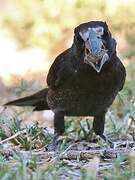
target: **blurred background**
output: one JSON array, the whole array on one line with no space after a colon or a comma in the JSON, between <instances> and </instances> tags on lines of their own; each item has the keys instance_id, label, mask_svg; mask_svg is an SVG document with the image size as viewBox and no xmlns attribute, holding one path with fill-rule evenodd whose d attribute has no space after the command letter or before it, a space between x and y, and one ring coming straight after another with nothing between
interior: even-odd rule
<instances>
[{"instance_id":1,"label":"blurred background","mask_svg":"<svg viewBox=\"0 0 135 180\"><path fill-rule=\"evenodd\" d=\"M129 112L134 111L133 106L135 94L135 0L68 0L18 0L0 0L0 96L1 104L18 97L30 94L39 90L46 86L46 76L50 66L57 55L67 48L71 46L73 37L73 29L81 23L93 20L99 20L106 21L111 31L117 42L117 48L118 54L127 69L127 77L126 84L123 91L113 104L112 109L119 119L120 118ZM38 119L42 118L41 112L40 115L38 113ZM31 119L37 119L37 114ZM27 119L32 116L27 114ZM8 116L10 111L8 110Z\"/></svg>"}]
</instances>

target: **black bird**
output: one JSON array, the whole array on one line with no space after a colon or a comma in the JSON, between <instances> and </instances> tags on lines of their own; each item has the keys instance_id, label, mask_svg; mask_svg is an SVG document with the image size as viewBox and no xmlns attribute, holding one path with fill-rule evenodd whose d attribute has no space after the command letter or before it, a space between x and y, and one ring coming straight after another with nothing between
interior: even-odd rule
<instances>
[{"instance_id":1,"label":"black bird","mask_svg":"<svg viewBox=\"0 0 135 180\"><path fill-rule=\"evenodd\" d=\"M28 106L34 106L34 110L44 110L51 109L54 113L54 126L55 134L60 135L64 132L64 116L94 116L93 129L96 135L98 135L105 140L104 132L105 116L107 110L113 102L118 92L122 90L125 81L126 73L125 69L121 61L117 56L116 49L116 41L112 37L111 32L110 32L106 23L101 21L92 21L85 23L81 24L75 28L74 33L74 38L72 46L57 57L51 67L48 74L47 79L48 88L42 90L31 96L25 97L24 98L9 102L5 105Z\"/></svg>"}]
</instances>

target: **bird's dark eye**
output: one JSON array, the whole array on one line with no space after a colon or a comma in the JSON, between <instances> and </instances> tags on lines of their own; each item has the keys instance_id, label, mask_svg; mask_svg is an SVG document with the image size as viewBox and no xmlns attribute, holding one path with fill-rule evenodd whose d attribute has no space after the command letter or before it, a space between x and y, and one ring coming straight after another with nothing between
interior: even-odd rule
<instances>
[{"instance_id":1,"label":"bird's dark eye","mask_svg":"<svg viewBox=\"0 0 135 180\"><path fill-rule=\"evenodd\" d=\"M76 38L78 42L83 43L83 40L80 35L77 35Z\"/></svg>"},{"instance_id":2,"label":"bird's dark eye","mask_svg":"<svg viewBox=\"0 0 135 180\"><path fill-rule=\"evenodd\" d=\"M106 30L103 35L104 36L108 36L109 34L109 32L110 31Z\"/></svg>"}]
</instances>

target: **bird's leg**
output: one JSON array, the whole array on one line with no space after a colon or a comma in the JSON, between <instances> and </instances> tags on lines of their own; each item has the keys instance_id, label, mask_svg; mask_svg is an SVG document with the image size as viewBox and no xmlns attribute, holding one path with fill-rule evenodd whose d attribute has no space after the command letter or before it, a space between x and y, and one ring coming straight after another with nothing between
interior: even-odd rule
<instances>
[{"instance_id":1,"label":"bird's leg","mask_svg":"<svg viewBox=\"0 0 135 180\"><path fill-rule=\"evenodd\" d=\"M94 118L93 125L93 129L96 135L102 135L104 132L105 116L105 113L103 113L96 115Z\"/></svg>"},{"instance_id":2,"label":"bird's leg","mask_svg":"<svg viewBox=\"0 0 135 180\"><path fill-rule=\"evenodd\" d=\"M64 117L64 112L62 111L56 111L54 115L54 128L55 134L62 135L63 134L65 130Z\"/></svg>"},{"instance_id":3,"label":"bird's leg","mask_svg":"<svg viewBox=\"0 0 135 180\"><path fill-rule=\"evenodd\" d=\"M105 113L107 112L104 112L100 114L95 116L94 119L93 125L93 129L96 135L99 135L104 141L110 145L110 147L113 147L113 142L112 142L104 135L104 131L105 117Z\"/></svg>"},{"instance_id":4,"label":"bird's leg","mask_svg":"<svg viewBox=\"0 0 135 180\"><path fill-rule=\"evenodd\" d=\"M51 150L57 150L59 147L60 143L59 139L58 141L59 136L63 134L65 129L64 118L64 112L62 111L56 111L54 114L54 138L52 140L51 144L49 144L48 149Z\"/></svg>"}]
</instances>

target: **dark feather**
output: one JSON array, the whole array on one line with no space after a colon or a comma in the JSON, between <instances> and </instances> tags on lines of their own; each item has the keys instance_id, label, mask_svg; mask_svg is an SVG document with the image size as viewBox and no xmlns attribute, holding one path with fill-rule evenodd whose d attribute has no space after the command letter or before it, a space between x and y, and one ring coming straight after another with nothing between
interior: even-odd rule
<instances>
[{"instance_id":1,"label":"dark feather","mask_svg":"<svg viewBox=\"0 0 135 180\"><path fill-rule=\"evenodd\" d=\"M29 106L33 106L36 108L33 110L40 110L51 109L54 113L54 123L55 133L60 134L64 133L64 116L94 116L93 131L102 137L106 137L103 134L104 132L105 114L107 110L113 102L115 98L118 93L122 89L125 82L126 72L124 67L121 61L117 56L116 47L116 41L112 37L111 33L108 28L107 24L105 22L97 21L93 21L86 23L82 24L75 28L74 35L74 40L72 46L57 57L51 67L48 74L47 79L48 88L45 89L31 96L26 97L18 100L12 101L5 105ZM103 35L102 33L99 42L102 40L105 51L108 58L104 63L102 67L100 73L95 70L92 65L85 62L86 50L86 43L80 34L81 33L91 30L90 32L94 34L94 38L93 38L96 42L98 48L98 39L96 36L95 29L99 27L103 28ZM92 43L93 45L92 49L96 52L95 50L94 43ZM98 61L98 67L100 64L101 61ZM89 62L94 60L89 58ZM90 43L91 39L87 39ZM95 63L97 60L95 57Z\"/></svg>"},{"instance_id":2,"label":"dark feather","mask_svg":"<svg viewBox=\"0 0 135 180\"><path fill-rule=\"evenodd\" d=\"M47 91L48 93L48 88L47 88L45 89L44 89L32 95L26 97L11 101L5 104L5 106L13 105L18 106L31 106L35 107L34 110L34 111L37 110L44 110L51 109L48 106L46 99Z\"/></svg>"}]
</instances>

